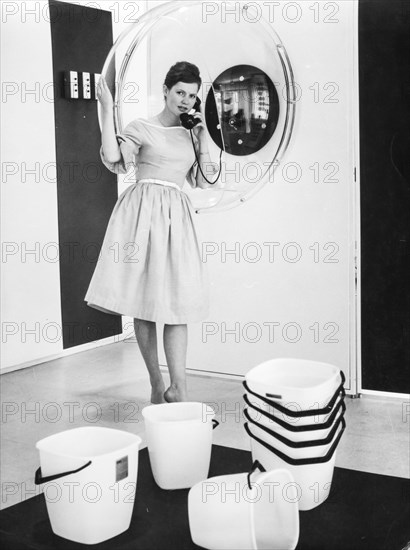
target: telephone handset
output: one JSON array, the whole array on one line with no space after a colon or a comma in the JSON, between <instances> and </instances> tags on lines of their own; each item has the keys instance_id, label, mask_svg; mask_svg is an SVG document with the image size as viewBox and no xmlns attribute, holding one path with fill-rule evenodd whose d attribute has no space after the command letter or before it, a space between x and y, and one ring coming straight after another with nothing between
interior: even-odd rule
<instances>
[{"instance_id":1,"label":"telephone handset","mask_svg":"<svg viewBox=\"0 0 410 550\"><path fill-rule=\"evenodd\" d=\"M187 113L182 113L180 116L181 125L185 128L187 129L191 129L195 127L200 121L200 119L199 118L195 118L195 115L190 115ZM194 105L193 108L196 112L200 112L200 107L201 101L199 97L197 97Z\"/></svg>"}]
</instances>

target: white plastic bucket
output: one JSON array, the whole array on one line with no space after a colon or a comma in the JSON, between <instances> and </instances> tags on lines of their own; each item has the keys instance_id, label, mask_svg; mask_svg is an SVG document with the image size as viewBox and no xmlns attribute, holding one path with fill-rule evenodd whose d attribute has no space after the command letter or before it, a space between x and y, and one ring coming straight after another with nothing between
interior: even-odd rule
<instances>
[{"instance_id":1,"label":"white plastic bucket","mask_svg":"<svg viewBox=\"0 0 410 550\"><path fill-rule=\"evenodd\" d=\"M339 384L340 369L334 365L327 363L301 359L289 358L278 358L261 363L246 373L245 380L251 391L289 407L292 402L302 410L317 407L317 403L324 403L328 402Z\"/></svg>"},{"instance_id":2,"label":"white plastic bucket","mask_svg":"<svg viewBox=\"0 0 410 550\"><path fill-rule=\"evenodd\" d=\"M312 424L298 424L296 419L292 419L297 422L286 423L277 416L267 412L267 407L262 408L258 408L255 396L244 394L244 400L251 419L281 435L294 441L306 441L318 439L324 439L329 435L335 424L346 411L346 406L342 395L337 400L330 415L326 415L326 422L316 422L317 417L309 417Z\"/></svg>"},{"instance_id":3,"label":"white plastic bucket","mask_svg":"<svg viewBox=\"0 0 410 550\"><path fill-rule=\"evenodd\" d=\"M287 455L291 455L294 459L321 457L326 455L331 448L339 433L344 429L345 423L343 417L340 417L338 421L332 426L332 430L325 438L321 439L301 441L294 441L287 437L277 433L273 430L262 425L255 421L251 418L247 409L245 409L244 414L250 425L252 432L259 438L275 448L279 451Z\"/></svg>"},{"instance_id":4,"label":"white plastic bucket","mask_svg":"<svg viewBox=\"0 0 410 550\"><path fill-rule=\"evenodd\" d=\"M299 510L306 511L315 508L326 500L330 492L336 456L337 447L345 428L341 429L332 446L325 456L320 457L296 459L292 456L286 455L256 436L250 429L246 422L244 426L251 439L251 443L252 459L261 462L267 470L271 469L284 468L289 470L294 479L295 488L297 492L296 498L299 506Z\"/></svg>"},{"instance_id":5,"label":"white plastic bucket","mask_svg":"<svg viewBox=\"0 0 410 550\"><path fill-rule=\"evenodd\" d=\"M186 489L208 477L212 444L212 430L218 423L214 419L215 413L211 406L200 402L178 402L147 406L142 411L145 423L147 443L152 473L157 484L163 489Z\"/></svg>"},{"instance_id":6,"label":"white plastic bucket","mask_svg":"<svg viewBox=\"0 0 410 550\"><path fill-rule=\"evenodd\" d=\"M250 389L246 381L243 384L248 393L246 394L247 398L251 402L253 406L261 410L274 417L286 425L305 426L315 423L320 424L325 424L331 416L338 403L344 398L345 394L344 386L345 378L343 372L341 372L339 382L330 398L321 401L312 406L307 409L302 409L297 402L289 403L286 406L278 401L257 393Z\"/></svg>"},{"instance_id":7,"label":"white plastic bucket","mask_svg":"<svg viewBox=\"0 0 410 550\"><path fill-rule=\"evenodd\" d=\"M97 544L128 530L131 521L137 480L139 446L142 440L139 436L120 430L101 427L81 427L54 434L35 443L40 455L40 468L36 471L35 480L36 485L45 484L43 489L52 530L58 536L84 544Z\"/></svg>"},{"instance_id":8,"label":"white plastic bucket","mask_svg":"<svg viewBox=\"0 0 410 550\"><path fill-rule=\"evenodd\" d=\"M293 484L293 479L288 469L277 469L253 475L243 473L213 477L200 482L191 488L188 495L188 510L190 531L193 542L200 547L213 550L257 550L261 549L278 550L292 550L296 547L299 536L299 525L298 504L294 497L290 501L286 495L295 491L292 486L289 491L288 486Z\"/></svg>"}]
</instances>

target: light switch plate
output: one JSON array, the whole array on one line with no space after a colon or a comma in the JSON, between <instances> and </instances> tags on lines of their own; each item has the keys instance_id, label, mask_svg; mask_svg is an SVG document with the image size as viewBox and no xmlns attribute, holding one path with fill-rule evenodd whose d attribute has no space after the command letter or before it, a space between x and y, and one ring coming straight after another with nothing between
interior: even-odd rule
<instances>
[{"instance_id":1,"label":"light switch plate","mask_svg":"<svg viewBox=\"0 0 410 550\"><path fill-rule=\"evenodd\" d=\"M64 94L66 98L71 99L79 99L79 74L75 71L64 71Z\"/></svg>"},{"instance_id":2,"label":"light switch plate","mask_svg":"<svg viewBox=\"0 0 410 550\"><path fill-rule=\"evenodd\" d=\"M82 75L83 92L83 96L81 96L85 99L91 99L91 77L89 72L83 72Z\"/></svg>"},{"instance_id":3,"label":"light switch plate","mask_svg":"<svg viewBox=\"0 0 410 550\"><path fill-rule=\"evenodd\" d=\"M78 99L79 97L79 77L77 72L75 71L70 71L70 97Z\"/></svg>"}]
</instances>

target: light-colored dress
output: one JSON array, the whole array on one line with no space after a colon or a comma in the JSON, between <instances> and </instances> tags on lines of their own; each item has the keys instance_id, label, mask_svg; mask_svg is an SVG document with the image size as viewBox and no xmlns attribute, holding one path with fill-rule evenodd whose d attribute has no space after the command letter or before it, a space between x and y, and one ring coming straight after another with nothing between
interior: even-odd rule
<instances>
[{"instance_id":1,"label":"light-colored dress","mask_svg":"<svg viewBox=\"0 0 410 550\"><path fill-rule=\"evenodd\" d=\"M181 126L169 127L160 126L143 119L136 119L127 125L121 134L117 134L122 159L115 163L108 163L101 145L100 153L102 161L108 169L117 174L125 174L132 168L136 168L136 181L122 192L113 209L93 275L84 299L89 306L108 313L130 316L135 318L169 324L183 324L201 321L207 317L209 309L209 282L206 264L202 261L201 248L194 225L194 209L188 196L182 189L186 179L192 187L196 186L195 175L196 165L190 132Z\"/></svg>"}]
</instances>

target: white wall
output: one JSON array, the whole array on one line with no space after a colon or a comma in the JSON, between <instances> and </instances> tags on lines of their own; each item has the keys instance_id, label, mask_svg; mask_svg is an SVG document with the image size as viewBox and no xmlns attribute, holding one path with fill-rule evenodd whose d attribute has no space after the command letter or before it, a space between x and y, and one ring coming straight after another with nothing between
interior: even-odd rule
<instances>
[{"instance_id":1,"label":"white wall","mask_svg":"<svg viewBox=\"0 0 410 550\"><path fill-rule=\"evenodd\" d=\"M56 244L58 240L57 199L52 61L50 26L45 13L40 8L40 2L10 3L2 9L2 122L2 195L1 199L2 219L2 368L25 363L58 353L62 348L58 251ZM32 15L27 11L34 10Z\"/></svg>"}]
</instances>

